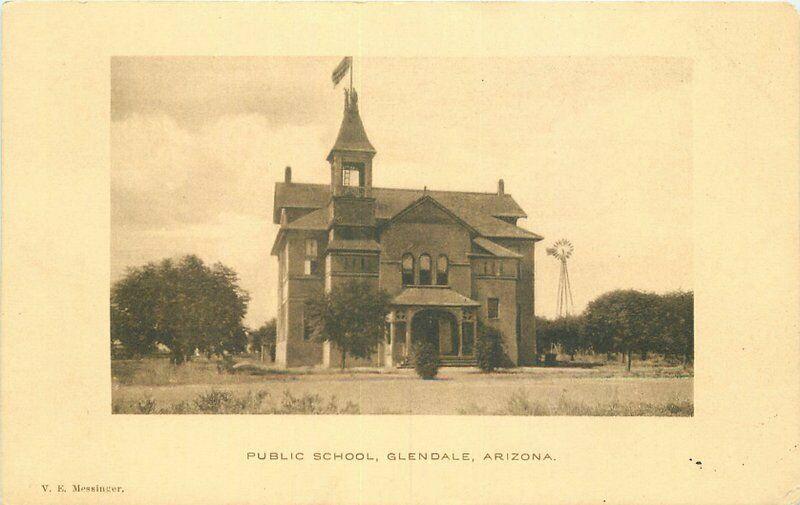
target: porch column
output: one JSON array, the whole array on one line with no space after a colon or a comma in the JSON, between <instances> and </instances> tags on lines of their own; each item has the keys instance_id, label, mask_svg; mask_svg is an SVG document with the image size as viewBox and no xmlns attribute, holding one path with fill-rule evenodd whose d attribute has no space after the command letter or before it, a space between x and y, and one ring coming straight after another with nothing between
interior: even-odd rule
<instances>
[{"instance_id":1,"label":"porch column","mask_svg":"<svg viewBox=\"0 0 800 505\"><path fill-rule=\"evenodd\" d=\"M385 356L386 362L386 366L393 366L394 349L396 345L396 324L395 319L393 316L389 325L389 342L387 346L388 350Z\"/></svg>"},{"instance_id":2,"label":"porch column","mask_svg":"<svg viewBox=\"0 0 800 505\"><path fill-rule=\"evenodd\" d=\"M409 358L410 354L412 335L411 330L412 321L412 317L407 317L406 323L405 328L406 326L405 345L404 354L405 358Z\"/></svg>"},{"instance_id":3,"label":"porch column","mask_svg":"<svg viewBox=\"0 0 800 505\"><path fill-rule=\"evenodd\" d=\"M476 315L473 322L473 345L472 354L475 355L475 352L478 338L477 325L477 315Z\"/></svg>"},{"instance_id":4,"label":"porch column","mask_svg":"<svg viewBox=\"0 0 800 505\"><path fill-rule=\"evenodd\" d=\"M458 355L459 357L463 356L463 316L462 311L458 310L456 313L457 326L458 340Z\"/></svg>"}]
</instances>

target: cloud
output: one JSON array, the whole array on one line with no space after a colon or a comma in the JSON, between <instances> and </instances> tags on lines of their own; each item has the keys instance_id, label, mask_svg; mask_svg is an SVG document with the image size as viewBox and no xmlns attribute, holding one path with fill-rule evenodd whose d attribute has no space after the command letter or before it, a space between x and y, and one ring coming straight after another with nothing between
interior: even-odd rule
<instances>
[{"instance_id":1,"label":"cloud","mask_svg":"<svg viewBox=\"0 0 800 505\"><path fill-rule=\"evenodd\" d=\"M123 120L134 114L167 114L183 128L192 130L226 115L260 115L272 125L311 125L329 103L331 88L324 69L335 67L338 58L200 57L113 57L111 63L111 116L114 121Z\"/></svg>"},{"instance_id":2,"label":"cloud","mask_svg":"<svg viewBox=\"0 0 800 505\"><path fill-rule=\"evenodd\" d=\"M325 170L324 160L320 154L326 147L315 128L286 125L279 127L271 127L264 117L254 114L227 115L194 131L184 130L172 116L134 114L123 120L112 122L111 140L112 144L111 163L112 225L140 228L163 228L178 225L210 222L223 212L265 218L270 217L274 183L282 177L284 162L293 159L309 166L316 165ZM286 145L293 145L306 156L287 153Z\"/></svg>"}]
</instances>

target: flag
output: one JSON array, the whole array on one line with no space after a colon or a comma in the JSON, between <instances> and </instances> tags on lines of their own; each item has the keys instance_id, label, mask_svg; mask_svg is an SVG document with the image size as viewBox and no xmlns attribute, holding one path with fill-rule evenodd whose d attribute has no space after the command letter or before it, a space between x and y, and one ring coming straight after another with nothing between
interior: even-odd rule
<instances>
[{"instance_id":1,"label":"flag","mask_svg":"<svg viewBox=\"0 0 800 505\"><path fill-rule=\"evenodd\" d=\"M342 60L333 71L331 76L334 87L338 84L347 73L351 66L352 62L352 57L348 56L342 59Z\"/></svg>"}]
</instances>

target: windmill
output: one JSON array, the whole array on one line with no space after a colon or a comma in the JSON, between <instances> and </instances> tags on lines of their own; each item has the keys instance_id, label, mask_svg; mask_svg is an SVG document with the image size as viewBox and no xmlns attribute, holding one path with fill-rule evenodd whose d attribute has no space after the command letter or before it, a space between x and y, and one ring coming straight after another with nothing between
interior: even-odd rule
<instances>
[{"instance_id":1,"label":"windmill","mask_svg":"<svg viewBox=\"0 0 800 505\"><path fill-rule=\"evenodd\" d=\"M567 261L572 255L574 248L570 241L566 239L560 239L554 243L552 247L546 249L548 255L555 257L561 264L558 292L557 313L558 317L568 316L574 308L570 281L567 266Z\"/></svg>"}]
</instances>

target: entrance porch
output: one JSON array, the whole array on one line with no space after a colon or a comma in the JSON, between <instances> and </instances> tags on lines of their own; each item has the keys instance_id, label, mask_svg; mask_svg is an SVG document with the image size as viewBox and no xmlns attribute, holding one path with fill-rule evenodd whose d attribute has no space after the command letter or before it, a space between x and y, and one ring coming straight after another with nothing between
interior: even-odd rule
<instances>
[{"instance_id":1,"label":"entrance porch","mask_svg":"<svg viewBox=\"0 0 800 505\"><path fill-rule=\"evenodd\" d=\"M442 366L474 365L474 346L477 333L477 311L478 303L447 288L428 287L430 288L408 288L393 301L392 309L387 318L387 331L384 361L384 366L401 366L411 362L413 344L424 341L431 342L438 348ZM420 301L421 296L408 296L411 290L426 292ZM429 290L434 292L435 296L431 296ZM402 303L415 301L419 303ZM420 295L413 292L409 295Z\"/></svg>"}]
</instances>

